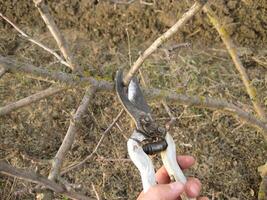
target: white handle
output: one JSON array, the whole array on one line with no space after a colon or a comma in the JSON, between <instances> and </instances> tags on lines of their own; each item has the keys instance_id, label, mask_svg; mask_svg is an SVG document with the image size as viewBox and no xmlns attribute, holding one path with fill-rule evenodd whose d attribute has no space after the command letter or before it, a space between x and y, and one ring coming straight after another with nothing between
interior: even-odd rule
<instances>
[{"instance_id":1,"label":"white handle","mask_svg":"<svg viewBox=\"0 0 267 200\"><path fill-rule=\"evenodd\" d=\"M142 181L143 188L144 192L148 192L147 191L151 186L156 185L155 172L153 164L149 156L145 153L140 145L136 140L141 141L144 139L144 136L136 131L133 132L132 137L135 139L130 138L127 143L128 152L131 159L138 169L140 173Z\"/></svg>"},{"instance_id":2,"label":"white handle","mask_svg":"<svg viewBox=\"0 0 267 200\"><path fill-rule=\"evenodd\" d=\"M133 134L132 133L132 138L129 139L127 143L128 153L131 159L138 169L140 173L144 192L147 192L150 187L157 184L156 183L155 172L153 164L149 156L143 151L142 147L138 141L142 141L144 140L144 136L140 133L135 130ZM167 149L161 153L162 160L165 167L170 177L176 181L179 181L184 184L186 183L186 178L177 162L176 157L176 149L175 144L172 137L169 133L167 133L165 138L168 145ZM181 195L182 200L190 200L185 195Z\"/></svg>"},{"instance_id":3,"label":"white handle","mask_svg":"<svg viewBox=\"0 0 267 200\"><path fill-rule=\"evenodd\" d=\"M172 137L169 133L167 133L165 138L168 145L167 149L166 150L161 152L161 155L164 166L166 169L168 173L171 178L184 184L186 183L186 178L177 162L176 153L176 147L174 141Z\"/></svg>"},{"instance_id":4,"label":"white handle","mask_svg":"<svg viewBox=\"0 0 267 200\"><path fill-rule=\"evenodd\" d=\"M167 133L165 139L168 145L168 146L166 150L161 152L161 155L164 166L166 169L170 178L185 184L187 180L183 172L177 162L176 153L176 146L174 141L172 137L169 133ZM193 199L188 198L185 194L182 194L181 197L182 200L196 200L192 198Z\"/></svg>"}]
</instances>

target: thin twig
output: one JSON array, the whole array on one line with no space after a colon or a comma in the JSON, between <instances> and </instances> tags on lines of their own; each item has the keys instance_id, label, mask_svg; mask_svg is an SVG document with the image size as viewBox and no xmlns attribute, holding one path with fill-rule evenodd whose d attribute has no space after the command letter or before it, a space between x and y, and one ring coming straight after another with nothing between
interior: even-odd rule
<instances>
[{"instance_id":1,"label":"thin twig","mask_svg":"<svg viewBox=\"0 0 267 200\"><path fill-rule=\"evenodd\" d=\"M15 177L31 182L36 183L45 187L55 192L66 196L72 199L87 200L91 199L90 198L72 191L67 191L65 187L63 185L59 184L56 183L40 175L30 171L30 172L25 171L21 169L18 169L10 165L3 161L0 161L0 173L10 176Z\"/></svg>"},{"instance_id":2,"label":"thin twig","mask_svg":"<svg viewBox=\"0 0 267 200\"><path fill-rule=\"evenodd\" d=\"M132 160L128 158L97 158L96 161L101 162L132 162Z\"/></svg>"},{"instance_id":3,"label":"thin twig","mask_svg":"<svg viewBox=\"0 0 267 200\"><path fill-rule=\"evenodd\" d=\"M125 29L127 37L128 49L129 64L131 67L132 63L131 48L131 45L129 33L127 28Z\"/></svg>"},{"instance_id":4,"label":"thin twig","mask_svg":"<svg viewBox=\"0 0 267 200\"><path fill-rule=\"evenodd\" d=\"M251 59L260 65L266 68L267 70L267 60L264 56L262 59L263 59L265 60L261 60L261 58L261 57L253 56Z\"/></svg>"},{"instance_id":5,"label":"thin twig","mask_svg":"<svg viewBox=\"0 0 267 200\"><path fill-rule=\"evenodd\" d=\"M65 87L51 87L47 89L39 92L35 94L31 95L16 102L10 103L2 107L0 107L0 116L6 115L7 114L22 107L29 105L42 99L48 97L64 90L68 88Z\"/></svg>"},{"instance_id":6,"label":"thin twig","mask_svg":"<svg viewBox=\"0 0 267 200\"><path fill-rule=\"evenodd\" d=\"M12 26L13 26L13 28L19 32L24 38L33 43L44 49L44 50L48 52L57 58L59 61L61 63L68 67L70 67L70 64L69 64L59 55L53 50L46 46L40 42L32 38L24 32L17 26L11 21L1 13L0 12L0 17L1 17Z\"/></svg>"},{"instance_id":7,"label":"thin twig","mask_svg":"<svg viewBox=\"0 0 267 200\"><path fill-rule=\"evenodd\" d=\"M61 175L62 175L74 169L80 168L83 165L96 153L99 147L107 133L109 132L114 125L119 119L122 114L123 114L124 110L125 109L122 109L113 121L104 132L101 137L94 149L85 159L78 163L77 164L73 164L69 166L64 170L62 171Z\"/></svg>"},{"instance_id":8,"label":"thin twig","mask_svg":"<svg viewBox=\"0 0 267 200\"><path fill-rule=\"evenodd\" d=\"M132 60L131 49L131 45L129 33L127 27L126 29L127 38L128 48L128 53L129 61L129 65L132 66ZM141 78L141 81L144 87L147 88L147 84L145 80L144 76L140 68L139 69L139 74Z\"/></svg>"},{"instance_id":9,"label":"thin twig","mask_svg":"<svg viewBox=\"0 0 267 200\"><path fill-rule=\"evenodd\" d=\"M153 3L144 1L142 0L140 0L140 4L148 5L149 6L153 6L154 5L154 1Z\"/></svg>"},{"instance_id":10,"label":"thin twig","mask_svg":"<svg viewBox=\"0 0 267 200\"><path fill-rule=\"evenodd\" d=\"M60 32L53 19L53 18L49 12L48 6L45 4L44 0L33 0L34 3L42 17L49 30L53 36L57 43L57 44L61 51L65 59L69 64L71 69L75 72L79 72L79 66L74 61L73 55L71 53L71 51L70 51L66 41L62 34Z\"/></svg>"},{"instance_id":11,"label":"thin twig","mask_svg":"<svg viewBox=\"0 0 267 200\"><path fill-rule=\"evenodd\" d=\"M215 27L217 31L221 37L232 59L234 63L236 68L240 74L242 80L249 95L254 107L256 112L262 120L265 120L266 118L264 111L260 103L256 90L251 83L244 67L240 59L237 54L237 50L231 38L226 30L220 22L217 16L216 15L209 6L210 5L205 5L203 8L204 12L206 13L214 27Z\"/></svg>"},{"instance_id":12,"label":"thin twig","mask_svg":"<svg viewBox=\"0 0 267 200\"><path fill-rule=\"evenodd\" d=\"M170 109L165 100L164 101L163 99L162 104L164 107L170 118L170 121L165 125L167 130L169 130L173 125L176 120L176 118L172 113Z\"/></svg>"},{"instance_id":13,"label":"thin twig","mask_svg":"<svg viewBox=\"0 0 267 200\"><path fill-rule=\"evenodd\" d=\"M92 187L93 190L96 196L96 199L99 200L100 200L100 198L98 192L97 192L95 187L93 183L91 183Z\"/></svg>"},{"instance_id":14,"label":"thin twig","mask_svg":"<svg viewBox=\"0 0 267 200\"><path fill-rule=\"evenodd\" d=\"M90 88L86 90L85 94L76 112L73 117L70 121L70 125L61 145L53 160L52 165L48 179L53 180L55 180L59 174L63 163L63 160L74 141L75 136L77 132L77 125L80 121L86 110L96 90L94 87L90 87Z\"/></svg>"},{"instance_id":15,"label":"thin twig","mask_svg":"<svg viewBox=\"0 0 267 200\"><path fill-rule=\"evenodd\" d=\"M136 0L123 1L115 0L111 0L112 3L119 4L130 4L134 2Z\"/></svg>"},{"instance_id":16,"label":"thin twig","mask_svg":"<svg viewBox=\"0 0 267 200\"><path fill-rule=\"evenodd\" d=\"M185 13L184 14L168 31L163 34L153 42L153 44L144 51L135 62L129 71L124 78L124 85L128 85L130 81L134 75L138 70L147 57L157 50L160 45L172 36L187 22L199 11L200 11L206 1L198 1Z\"/></svg>"},{"instance_id":17,"label":"thin twig","mask_svg":"<svg viewBox=\"0 0 267 200\"><path fill-rule=\"evenodd\" d=\"M58 182L59 182L64 185L64 187L68 190L66 191L70 191L74 189L80 189L81 187L81 185L79 184L72 184L68 182L68 181L61 177L59 177L57 178Z\"/></svg>"}]
</instances>

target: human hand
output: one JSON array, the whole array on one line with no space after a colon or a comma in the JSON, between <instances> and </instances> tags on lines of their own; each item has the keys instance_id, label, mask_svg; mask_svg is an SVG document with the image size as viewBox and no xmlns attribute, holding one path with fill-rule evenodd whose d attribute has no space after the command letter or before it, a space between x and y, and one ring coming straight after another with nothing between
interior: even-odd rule
<instances>
[{"instance_id":1,"label":"human hand","mask_svg":"<svg viewBox=\"0 0 267 200\"><path fill-rule=\"evenodd\" d=\"M170 183L170 178L165 168L161 167L157 172L156 175L156 179L158 183L157 185L151 187L146 193L142 192L140 194L137 200L175 200L180 199L180 195L185 192L189 198L194 198L198 197L201 189L201 184L199 180L195 178L189 178L187 182L183 184L179 182L174 182ZM192 156L177 156L177 161L182 169L186 169L190 167L194 164L195 160ZM208 200L208 198L206 197L199 197L198 200Z\"/></svg>"}]
</instances>

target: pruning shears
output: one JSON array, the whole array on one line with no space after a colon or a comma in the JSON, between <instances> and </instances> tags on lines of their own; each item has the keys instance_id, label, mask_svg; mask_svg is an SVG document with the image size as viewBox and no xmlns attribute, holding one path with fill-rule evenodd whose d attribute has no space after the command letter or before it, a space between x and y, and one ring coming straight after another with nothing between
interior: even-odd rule
<instances>
[{"instance_id":1,"label":"pruning shears","mask_svg":"<svg viewBox=\"0 0 267 200\"><path fill-rule=\"evenodd\" d=\"M172 181L179 181L184 184L186 183L186 178L176 160L176 149L174 141L171 135L167 131L164 127L159 126L156 122L152 117L149 107L144 97L136 77L133 77L128 86L128 87L124 85L123 80L123 70L118 70L116 74L115 81L116 92L119 99L125 110L133 120L136 127L132 134L127 143L128 152L131 159L138 169L141 175L142 182L144 191L145 192L152 186L156 184L155 173L154 167L149 155L160 153L164 165ZM188 199L183 195L182 199Z\"/></svg>"}]
</instances>

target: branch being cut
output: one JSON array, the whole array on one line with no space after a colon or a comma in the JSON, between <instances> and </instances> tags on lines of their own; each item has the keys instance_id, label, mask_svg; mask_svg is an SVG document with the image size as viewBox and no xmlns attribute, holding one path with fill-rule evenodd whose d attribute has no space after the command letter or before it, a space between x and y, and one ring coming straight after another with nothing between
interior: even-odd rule
<instances>
[{"instance_id":1,"label":"branch being cut","mask_svg":"<svg viewBox=\"0 0 267 200\"><path fill-rule=\"evenodd\" d=\"M24 32L19 28L12 22L6 17L1 13L0 12L0 17L1 17L20 33L24 38L33 43L37 45L45 50L56 57L60 62L61 63L68 67L70 67L70 64L69 64L59 55L53 50L49 48L40 42L32 38Z\"/></svg>"},{"instance_id":2,"label":"branch being cut","mask_svg":"<svg viewBox=\"0 0 267 200\"><path fill-rule=\"evenodd\" d=\"M61 34L54 21L52 16L50 15L48 7L45 3L44 0L33 0L34 3L41 15L49 30L53 36L57 43L57 44L61 51L64 57L69 64L71 69L75 72L79 72L79 68L77 64L78 63L75 63L73 56L70 51L69 49L66 41L62 34Z\"/></svg>"},{"instance_id":3,"label":"branch being cut","mask_svg":"<svg viewBox=\"0 0 267 200\"><path fill-rule=\"evenodd\" d=\"M63 185L59 184L58 184L40 175L33 172L27 172L21 169L18 169L10 165L3 161L0 161L0 173L10 176L18 178L23 179L30 182L36 183L45 187L55 192L63 195L68 197L72 199L87 200L91 199L90 198L72 191L67 191L65 187Z\"/></svg>"},{"instance_id":4,"label":"branch being cut","mask_svg":"<svg viewBox=\"0 0 267 200\"><path fill-rule=\"evenodd\" d=\"M266 118L264 111L264 110L261 105L257 95L256 90L252 85L246 72L245 68L244 68L242 63L237 54L237 50L235 46L228 33L220 22L217 16L216 15L209 6L210 5L205 5L203 8L204 12L206 13L214 27L215 27L217 31L221 37L232 59L234 63L236 68L240 74L242 80L249 95L254 107L256 112L262 120L265 120Z\"/></svg>"},{"instance_id":5,"label":"branch being cut","mask_svg":"<svg viewBox=\"0 0 267 200\"><path fill-rule=\"evenodd\" d=\"M259 128L263 130L263 135L267 140L267 126L264 121L258 119L250 113L244 111L240 108L235 105L223 100L205 97L190 96L179 94L173 91L162 90L154 88L149 89L145 89L144 93L148 99L153 100L165 100L177 104L200 107L204 108L213 109L217 109L236 115L248 123ZM114 92L114 84L110 82L102 80L97 80L91 77L87 77L81 78L77 76L61 72L51 72L42 68L38 68L26 63L21 63L15 62L8 58L0 57L0 67L2 66L12 73L21 72L38 76L44 79L48 79L53 80L56 82L60 81L71 86L89 86L96 87L97 91L110 92Z\"/></svg>"},{"instance_id":6,"label":"branch being cut","mask_svg":"<svg viewBox=\"0 0 267 200\"><path fill-rule=\"evenodd\" d=\"M138 70L147 57L157 50L160 45L161 45L172 36L187 22L199 11L200 11L206 2L207 1L201 0L199 0L194 3L194 4L172 27L153 42L153 44L144 51L135 62L129 71L124 78L124 85L128 85L130 81L134 75Z\"/></svg>"},{"instance_id":7,"label":"branch being cut","mask_svg":"<svg viewBox=\"0 0 267 200\"><path fill-rule=\"evenodd\" d=\"M31 95L16 102L10 103L5 106L1 107L0 108L0 116L2 116L22 107L26 106L30 104L38 101L42 99L55 94L68 88L58 87L51 87L47 89L32 95Z\"/></svg>"},{"instance_id":8,"label":"branch being cut","mask_svg":"<svg viewBox=\"0 0 267 200\"><path fill-rule=\"evenodd\" d=\"M62 143L56 155L53 160L52 165L49 176L48 177L49 180L55 180L59 174L63 163L63 160L74 141L75 136L77 132L77 124L81 121L82 117L87 109L88 105L94 94L96 90L94 87L90 87L90 88L86 90L85 94L76 112L73 117L70 121L70 125Z\"/></svg>"}]
</instances>

